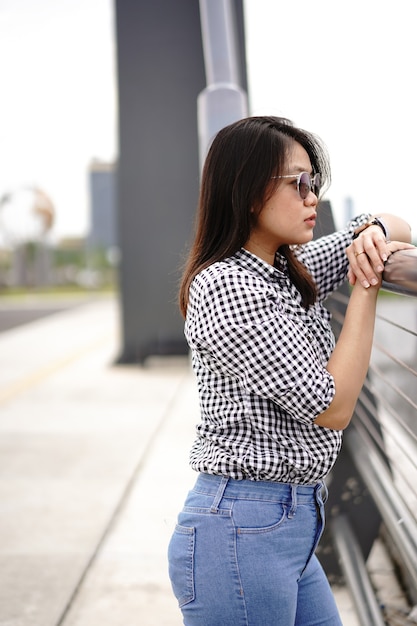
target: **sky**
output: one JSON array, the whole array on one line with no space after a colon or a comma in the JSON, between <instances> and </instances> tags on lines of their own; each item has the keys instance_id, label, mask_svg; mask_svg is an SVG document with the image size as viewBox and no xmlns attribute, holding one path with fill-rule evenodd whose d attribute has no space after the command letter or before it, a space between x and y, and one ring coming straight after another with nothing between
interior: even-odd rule
<instances>
[{"instance_id":1,"label":"sky","mask_svg":"<svg viewBox=\"0 0 417 626\"><path fill-rule=\"evenodd\" d=\"M414 0L353 0L343 3L332 0L299 0L295 3L269 0L246 0L247 52L251 100L251 114L274 114L289 117L298 125L318 134L327 145L332 165L332 185L327 195L332 204L338 224L343 224L346 213L346 199L351 197L354 214L365 212L375 213L390 212L405 217L413 227L413 237L417 236L417 200L412 191L414 175L417 165L417 100L416 77L417 39L415 35Z\"/></svg>"},{"instance_id":2,"label":"sky","mask_svg":"<svg viewBox=\"0 0 417 626\"><path fill-rule=\"evenodd\" d=\"M35 185L40 187L50 198L55 208L56 219L53 229L56 238L85 235L89 225L88 169L93 159L113 161L117 155L116 76L115 72L116 58L114 38L113 5L112 0L0 0L0 194L13 193L17 203L22 202L22 188Z\"/></svg>"},{"instance_id":3,"label":"sky","mask_svg":"<svg viewBox=\"0 0 417 626\"><path fill-rule=\"evenodd\" d=\"M415 87L417 40L414 31L414 0L352 0L344 4L331 0L298 0L294 2L275 0L244 0L250 109L252 115L274 114L288 117L298 125L318 134L329 148L334 181L326 197L331 201L337 225L344 224L349 198L355 214L393 212L409 220L417 239L416 199L412 191L417 162L417 91ZM57 213L53 231L55 237L84 236L89 227L88 169L93 159L112 161L117 158L118 142L117 135L116 58L112 0L0 0L0 197L11 192L17 197L24 186L38 185L51 199Z\"/></svg>"}]
</instances>

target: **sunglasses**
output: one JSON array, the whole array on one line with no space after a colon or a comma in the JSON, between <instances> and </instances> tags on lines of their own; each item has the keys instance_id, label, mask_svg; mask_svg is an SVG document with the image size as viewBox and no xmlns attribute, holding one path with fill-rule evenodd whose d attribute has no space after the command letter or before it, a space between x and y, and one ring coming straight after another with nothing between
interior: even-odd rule
<instances>
[{"instance_id":1,"label":"sunglasses","mask_svg":"<svg viewBox=\"0 0 417 626\"><path fill-rule=\"evenodd\" d=\"M275 179L296 178L297 180L297 190L300 196L303 200L306 199L311 190L317 197L320 193L321 179L319 172L315 174L311 177L309 173L305 172L302 172L298 174L279 176L271 177Z\"/></svg>"}]
</instances>

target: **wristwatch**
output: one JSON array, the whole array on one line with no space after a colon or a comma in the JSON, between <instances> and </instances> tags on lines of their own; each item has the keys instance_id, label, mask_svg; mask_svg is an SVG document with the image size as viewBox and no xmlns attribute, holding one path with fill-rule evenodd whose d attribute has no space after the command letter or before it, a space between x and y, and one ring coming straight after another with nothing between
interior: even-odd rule
<instances>
[{"instance_id":1,"label":"wristwatch","mask_svg":"<svg viewBox=\"0 0 417 626\"><path fill-rule=\"evenodd\" d=\"M386 240L388 241L389 237L389 234L387 226L381 218L376 217L366 223L355 229L354 233L352 237L353 240L357 238L361 232L362 232L366 229L371 226L376 225L380 227L383 233Z\"/></svg>"}]
</instances>

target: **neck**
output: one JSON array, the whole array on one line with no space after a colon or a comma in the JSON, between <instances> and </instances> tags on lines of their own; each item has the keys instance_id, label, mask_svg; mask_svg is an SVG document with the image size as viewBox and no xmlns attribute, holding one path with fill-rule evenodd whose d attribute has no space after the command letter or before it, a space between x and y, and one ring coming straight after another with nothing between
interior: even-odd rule
<instances>
[{"instance_id":1,"label":"neck","mask_svg":"<svg viewBox=\"0 0 417 626\"><path fill-rule=\"evenodd\" d=\"M272 251L272 250L256 243L257 242L249 241L243 246L246 250L257 256L271 265L274 265L275 261L275 256L276 250Z\"/></svg>"}]
</instances>

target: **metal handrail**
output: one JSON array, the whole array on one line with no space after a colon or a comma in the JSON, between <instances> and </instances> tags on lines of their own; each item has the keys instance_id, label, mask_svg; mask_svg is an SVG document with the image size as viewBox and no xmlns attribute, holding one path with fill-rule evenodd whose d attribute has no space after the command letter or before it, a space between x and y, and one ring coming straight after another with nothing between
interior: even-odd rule
<instances>
[{"instance_id":1,"label":"metal handrail","mask_svg":"<svg viewBox=\"0 0 417 626\"><path fill-rule=\"evenodd\" d=\"M413 604L417 604L417 431L395 405L407 406L407 412L417 416L417 401L372 359L368 376L358 401L352 423L345 433L345 445L353 464L377 510L385 529L385 541L390 542L389 548L401 573L408 597ZM357 536L348 516L337 514L330 521L333 541L343 574L355 604L358 620L362 626L378 626L384 622L378 602L372 592L372 585L366 566L366 556L360 548L359 541L361 529L356 527ZM394 252L386 263L383 275L382 290L396 295L400 300L405 296L417 297L417 249ZM416 367L394 354L376 338L373 347L382 359L386 359L390 368L405 373L397 378L417 378ZM346 288L332 295L332 318L336 328L342 326L349 295ZM398 332L415 341L417 332L395 321L381 315L377 312L377 324L389 324ZM415 496L415 511L409 504ZM407 463L406 471L401 467ZM390 401L388 394L395 398Z\"/></svg>"},{"instance_id":2,"label":"metal handrail","mask_svg":"<svg viewBox=\"0 0 417 626\"><path fill-rule=\"evenodd\" d=\"M383 283L382 288L401 295L417 296L417 249L411 249L407 250L399 250L390 255L386 262L383 274Z\"/></svg>"}]
</instances>

